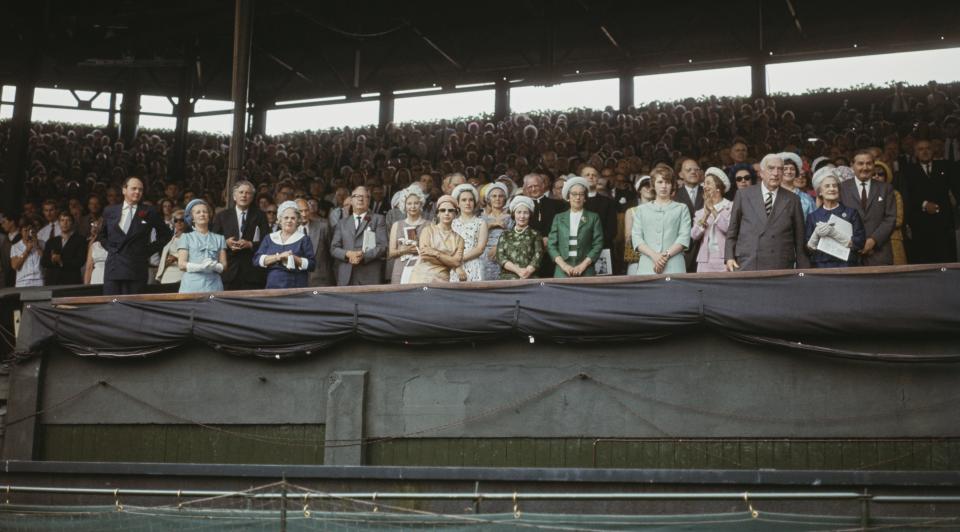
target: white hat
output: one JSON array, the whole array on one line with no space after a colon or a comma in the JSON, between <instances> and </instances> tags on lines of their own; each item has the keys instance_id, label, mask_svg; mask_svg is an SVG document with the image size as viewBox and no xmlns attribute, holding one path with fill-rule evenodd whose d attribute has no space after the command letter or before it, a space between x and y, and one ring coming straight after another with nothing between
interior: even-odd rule
<instances>
[{"instance_id":1,"label":"white hat","mask_svg":"<svg viewBox=\"0 0 960 532\"><path fill-rule=\"evenodd\" d=\"M823 156L819 157L818 157L812 161L811 165L811 169L815 171L817 170L817 166L822 162L828 160L828 157Z\"/></svg>"},{"instance_id":2,"label":"white hat","mask_svg":"<svg viewBox=\"0 0 960 532\"><path fill-rule=\"evenodd\" d=\"M645 182L649 183L651 180L651 176L649 175L643 175L638 178L634 184L636 190L639 191L642 186Z\"/></svg>"},{"instance_id":3,"label":"white hat","mask_svg":"<svg viewBox=\"0 0 960 532\"><path fill-rule=\"evenodd\" d=\"M484 199L488 201L489 197L493 190L499 189L503 192L506 197L510 197L510 192L508 189L507 185L502 182L496 182L485 185L486 191L485 189Z\"/></svg>"},{"instance_id":4,"label":"white hat","mask_svg":"<svg viewBox=\"0 0 960 532\"><path fill-rule=\"evenodd\" d=\"M515 196L510 202L508 209L513 214L518 207L526 207L531 213L535 210L534 203L532 199L526 196Z\"/></svg>"},{"instance_id":5,"label":"white hat","mask_svg":"<svg viewBox=\"0 0 960 532\"><path fill-rule=\"evenodd\" d=\"M585 191L589 192L589 182L585 178L578 176L569 177L564 184L562 190L562 196L564 200L568 200L570 190L575 186L584 186Z\"/></svg>"},{"instance_id":6,"label":"white hat","mask_svg":"<svg viewBox=\"0 0 960 532\"><path fill-rule=\"evenodd\" d=\"M832 165L826 165L814 174L812 180L812 184L815 190L819 190L820 185L826 177L834 177L839 182L841 177L836 173L836 168Z\"/></svg>"},{"instance_id":7,"label":"white hat","mask_svg":"<svg viewBox=\"0 0 960 532\"><path fill-rule=\"evenodd\" d=\"M468 183L464 183L456 186L452 191L451 196L459 203L459 197L463 192L467 191L471 193L474 197L475 203L479 203L479 193L476 188L472 185Z\"/></svg>"},{"instance_id":8,"label":"white hat","mask_svg":"<svg viewBox=\"0 0 960 532\"><path fill-rule=\"evenodd\" d=\"M794 163L799 173L803 168L802 159L796 153L790 152L779 152L779 157L785 162L789 160Z\"/></svg>"},{"instance_id":9,"label":"white hat","mask_svg":"<svg viewBox=\"0 0 960 532\"><path fill-rule=\"evenodd\" d=\"M399 190L394 193L391 199L390 205L394 208L401 208L401 205L404 198L404 190Z\"/></svg>"},{"instance_id":10,"label":"white hat","mask_svg":"<svg viewBox=\"0 0 960 532\"><path fill-rule=\"evenodd\" d=\"M414 183L398 192L400 196L398 207L403 208L409 196L413 195L419 198L422 202L426 202L426 196L419 184Z\"/></svg>"},{"instance_id":11,"label":"white hat","mask_svg":"<svg viewBox=\"0 0 960 532\"><path fill-rule=\"evenodd\" d=\"M724 191L729 191L731 186L729 178L723 170L717 167L710 167L705 171L705 175L711 175L715 177L720 180L724 187Z\"/></svg>"}]
</instances>

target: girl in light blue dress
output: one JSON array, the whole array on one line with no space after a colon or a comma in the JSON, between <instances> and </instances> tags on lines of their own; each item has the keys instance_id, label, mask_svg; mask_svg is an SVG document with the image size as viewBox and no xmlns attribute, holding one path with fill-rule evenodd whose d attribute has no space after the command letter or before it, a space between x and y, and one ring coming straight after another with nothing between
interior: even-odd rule
<instances>
[{"instance_id":1,"label":"girl in light blue dress","mask_svg":"<svg viewBox=\"0 0 960 532\"><path fill-rule=\"evenodd\" d=\"M221 276L227 262L225 240L223 236L209 231L209 223L212 216L212 210L206 202L200 199L194 199L187 205L185 219L188 225L192 225L193 231L183 234L178 243L178 266L183 273L179 290L180 293L223 291Z\"/></svg>"},{"instance_id":2,"label":"girl in light blue dress","mask_svg":"<svg viewBox=\"0 0 960 532\"><path fill-rule=\"evenodd\" d=\"M671 170L659 167L650 172L656 196L655 200L638 206L634 214L632 230L632 244L640 256L637 268L637 274L684 273L686 268L683 252L690 246L691 217L688 209L683 203L671 200L676 185Z\"/></svg>"}]
</instances>

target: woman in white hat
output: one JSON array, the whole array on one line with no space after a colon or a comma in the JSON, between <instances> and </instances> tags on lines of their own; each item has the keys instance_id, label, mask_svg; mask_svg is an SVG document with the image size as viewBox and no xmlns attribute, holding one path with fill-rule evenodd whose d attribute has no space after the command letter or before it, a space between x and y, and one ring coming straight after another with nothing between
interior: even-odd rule
<instances>
[{"instance_id":1,"label":"woman in white hat","mask_svg":"<svg viewBox=\"0 0 960 532\"><path fill-rule=\"evenodd\" d=\"M467 281L479 281L484 280L482 255L487 242L487 224L477 214L477 207L479 203L479 194L476 188L472 185L464 183L455 187L451 195L457 202L460 214L452 223L453 230L464 239L463 267L467 274ZM452 271L450 281L459 281L459 276Z\"/></svg>"},{"instance_id":2,"label":"woman in white hat","mask_svg":"<svg viewBox=\"0 0 960 532\"><path fill-rule=\"evenodd\" d=\"M801 174L803 166L800 156L792 152L783 152L779 154L784 163L780 187L796 194L800 197L802 210L804 219L817 208L815 200L808 194L804 191L800 189L795 181Z\"/></svg>"},{"instance_id":3,"label":"woman in white hat","mask_svg":"<svg viewBox=\"0 0 960 532\"><path fill-rule=\"evenodd\" d=\"M510 216L507 207L509 192L508 186L501 182L489 183L483 187L485 203L485 207L482 218L487 225L488 235L487 242L482 255L484 272L482 277L486 280L495 280L500 278L501 268L496 259L497 243L504 232L513 228L514 221Z\"/></svg>"},{"instance_id":4,"label":"woman in white hat","mask_svg":"<svg viewBox=\"0 0 960 532\"><path fill-rule=\"evenodd\" d=\"M390 230L388 253L391 284L400 284L403 278L404 269L415 264L417 256L417 244L421 231L425 225L426 220L422 217L422 211L425 195L419 185L414 184L398 192L400 196L397 203L405 210L406 217L393 223Z\"/></svg>"},{"instance_id":5,"label":"woman in white hat","mask_svg":"<svg viewBox=\"0 0 960 532\"><path fill-rule=\"evenodd\" d=\"M212 232L209 228L213 212L208 203L201 199L194 199L186 206L185 215L187 224L193 226L193 231L186 233L179 239L177 249L179 269L184 272L179 289L180 293L219 291L224 290L220 275L223 271L227 261L225 240L222 235Z\"/></svg>"},{"instance_id":6,"label":"woman in white hat","mask_svg":"<svg viewBox=\"0 0 960 532\"><path fill-rule=\"evenodd\" d=\"M636 274L685 273L686 267L683 252L689 248L690 242L691 219L689 210L683 203L672 200L676 184L672 168L657 166L650 172L656 197L654 201L639 206L635 212L631 235L633 245L640 255Z\"/></svg>"},{"instance_id":7,"label":"woman in white hat","mask_svg":"<svg viewBox=\"0 0 960 532\"><path fill-rule=\"evenodd\" d=\"M691 234L691 240L703 240L696 260L697 264L696 272L726 272L724 257L726 234L729 225L732 202L723 196L730 189L731 185L729 178L721 168L711 167L706 170L703 184L704 206L695 213Z\"/></svg>"},{"instance_id":8,"label":"woman in white hat","mask_svg":"<svg viewBox=\"0 0 960 532\"><path fill-rule=\"evenodd\" d=\"M536 277L542 260L543 248L541 235L529 225L530 220L534 210L534 203L531 198L524 196L517 196L510 202L509 209L513 216L514 223L510 229L504 230L498 240L495 259L500 269L498 278L502 280L513 279L524 279Z\"/></svg>"},{"instance_id":9,"label":"woman in white hat","mask_svg":"<svg viewBox=\"0 0 960 532\"><path fill-rule=\"evenodd\" d=\"M632 232L633 220L637 207L654 199L649 175L643 175L636 180L634 184L637 195L637 204L629 208L624 212L623 217L624 234L629 241ZM627 242L624 248L624 260L627 267L627 275L635 275L640 256L634 247Z\"/></svg>"},{"instance_id":10,"label":"woman in white hat","mask_svg":"<svg viewBox=\"0 0 960 532\"><path fill-rule=\"evenodd\" d=\"M555 265L554 277L574 277L595 275L595 262L599 259L603 246L603 231L598 214L583 209L589 190L589 183L584 177L576 176L567 179L562 190L563 199L569 202L570 210L557 214L554 218L548 238L547 250Z\"/></svg>"},{"instance_id":11,"label":"woman in white hat","mask_svg":"<svg viewBox=\"0 0 960 532\"><path fill-rule=\"evenodd\" d=\"M857 210L843 205L840 201L840 179L837 168L826 166L815 172L813 183L822 202L822 206L815 210L806 220L806 230L807 246L811 254L811 265L816 268L838 268L858 265L858 250L862 249L866 240L866 233ZM844 259L818 250L821 239L831 239L849 250L848 258ZM852 228L852 234L847 235L837 229L837 219L848 222Z\"/></svg>"},{"instance_id":12,"label":"woman in white hat","mask_svg":"<svg viewBox=\"0 0 960 532\"><path fill-rule=\"evenodd\" d=\"M414 267L409 279L409 283L451 282L453 277L458 281L465 281L467 277L463 267L464 240L453 229L452 224L458 214L458 208L455 200L450 195L444 195L437 200L435 224L428 224L421 232L418 246L420 258Z\"/></svg>"}]
</instances>

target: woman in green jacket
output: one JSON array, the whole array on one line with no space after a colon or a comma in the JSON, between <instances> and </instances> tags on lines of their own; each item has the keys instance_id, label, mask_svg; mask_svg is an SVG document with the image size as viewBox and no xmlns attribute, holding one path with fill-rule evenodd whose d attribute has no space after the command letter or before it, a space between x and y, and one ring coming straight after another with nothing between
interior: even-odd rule
<instances>
[{"instance_id":1,"label":"woman in green jacket","mask_svg":"<svg viewBox=\"0 0 960 532\"><path fill-rule=\"evenodd\" d=\"M571 210L555 215L547 242L548 253L556 265L554 277L595 276L594 264L598 259L603 247L603 232L599 217L596 213L583 209L590 184L583 177L573 177L564 184L562 192L563 198L569 202Z\"/></svg>"}]
</instances>

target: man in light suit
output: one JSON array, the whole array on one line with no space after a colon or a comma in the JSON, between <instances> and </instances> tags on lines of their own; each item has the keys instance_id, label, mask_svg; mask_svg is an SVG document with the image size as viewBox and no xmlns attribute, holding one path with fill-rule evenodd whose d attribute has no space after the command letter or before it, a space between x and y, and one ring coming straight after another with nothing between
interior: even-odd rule
<instances>
[{"instance_id":1,"label":"man in light suit","mask_svg":"<svg viewBox=\"0 0 960 532\"><path fill-rule=\"evenodd\" d=\"M726 239L725 258L728 271L787 269L795 267L809 268L810 264L805 248L805 230L800 199L794 192L779 189L783 168L783 161L775 154L769 154L761 160L761 183L740 190L734 200Z\"/></svg>"},{"instance_id":2,"label":"man in light suit","mask_svg":"<svg viewBox=\"0 0 960 532\"><path fill-rule=\"evenodd\" d=\"M123 202L108 206L103 212L103 222L98 239L109 254L105 264L103 289L105 295L138 294L146 287L149 257L163 248L172 236L172 231L166 224L162 216L153 208L140 203L144 189L143 181L139 177L130 176L124 181L122 186ZM151 236L155 231L156 239L152 240Z\"/></svg>"},{"instance_id":3,"label":"man in light suit","mask_svg":"<svg viewBox=\"0 0 960 532\"><path fill-rule=\"evenodd\" d=\"M301 229L311 241L315 254L316 267L309 275L308 286L330 286L334 285L331 264L330 245L333 231L326 219L309 219L309 202L303 198L295 200L301 215Z\"/></svg>"},{"instance_id":4,"label":"man in light suit","mask_svg":"<svg viewBox=\"0 0 960 532\"><path fill-rule=\"evenodd\" d=\"M893 265L892 249L889 243L890 236L895 226L897 211L894 192L891 184L875 180L875 164L873 154L867 150L860 150L854 156L852 166L857 178L843 182L840 187L840 198L843 205L857 210L865 229L867 237L864 247L859 252L862 266Z\"/></svg>"},{"instance_id":5,"label":"man in light suit","mask_svg":"<svg viewBox=\"0 0 960 532\"><path fill-rule=\"evenodd\" d=\"M387 248L387 239L386 222L382 215L369 212L370 195L365 186L355 188L351 195L351 215L340 220L336 226L331 244L331 251L336 269L337 286L346 286L379 284L383 282L384 260ZM363 249L364 237L367 230L375 236L374 245L365 250Z\"/></svg>"},{"instance_id":6,"label":"man in light suit","mask_svg":"<svg viewBox=\"0 0 960 532\"><path fill-rule=\"evenodd\" d=\"M246 180L239 180L233 187L232 193L235 205L233 209L226 209L216 214L211 225L211 230L224 236L227 248L227 266L221 275L225 290L246 290L263 289L266 282L266 270L253 265L252 259L262 240L268 236L271 231L265 214L253 205L254 189L253 184Z\"/></svg>"}]
</instances>

